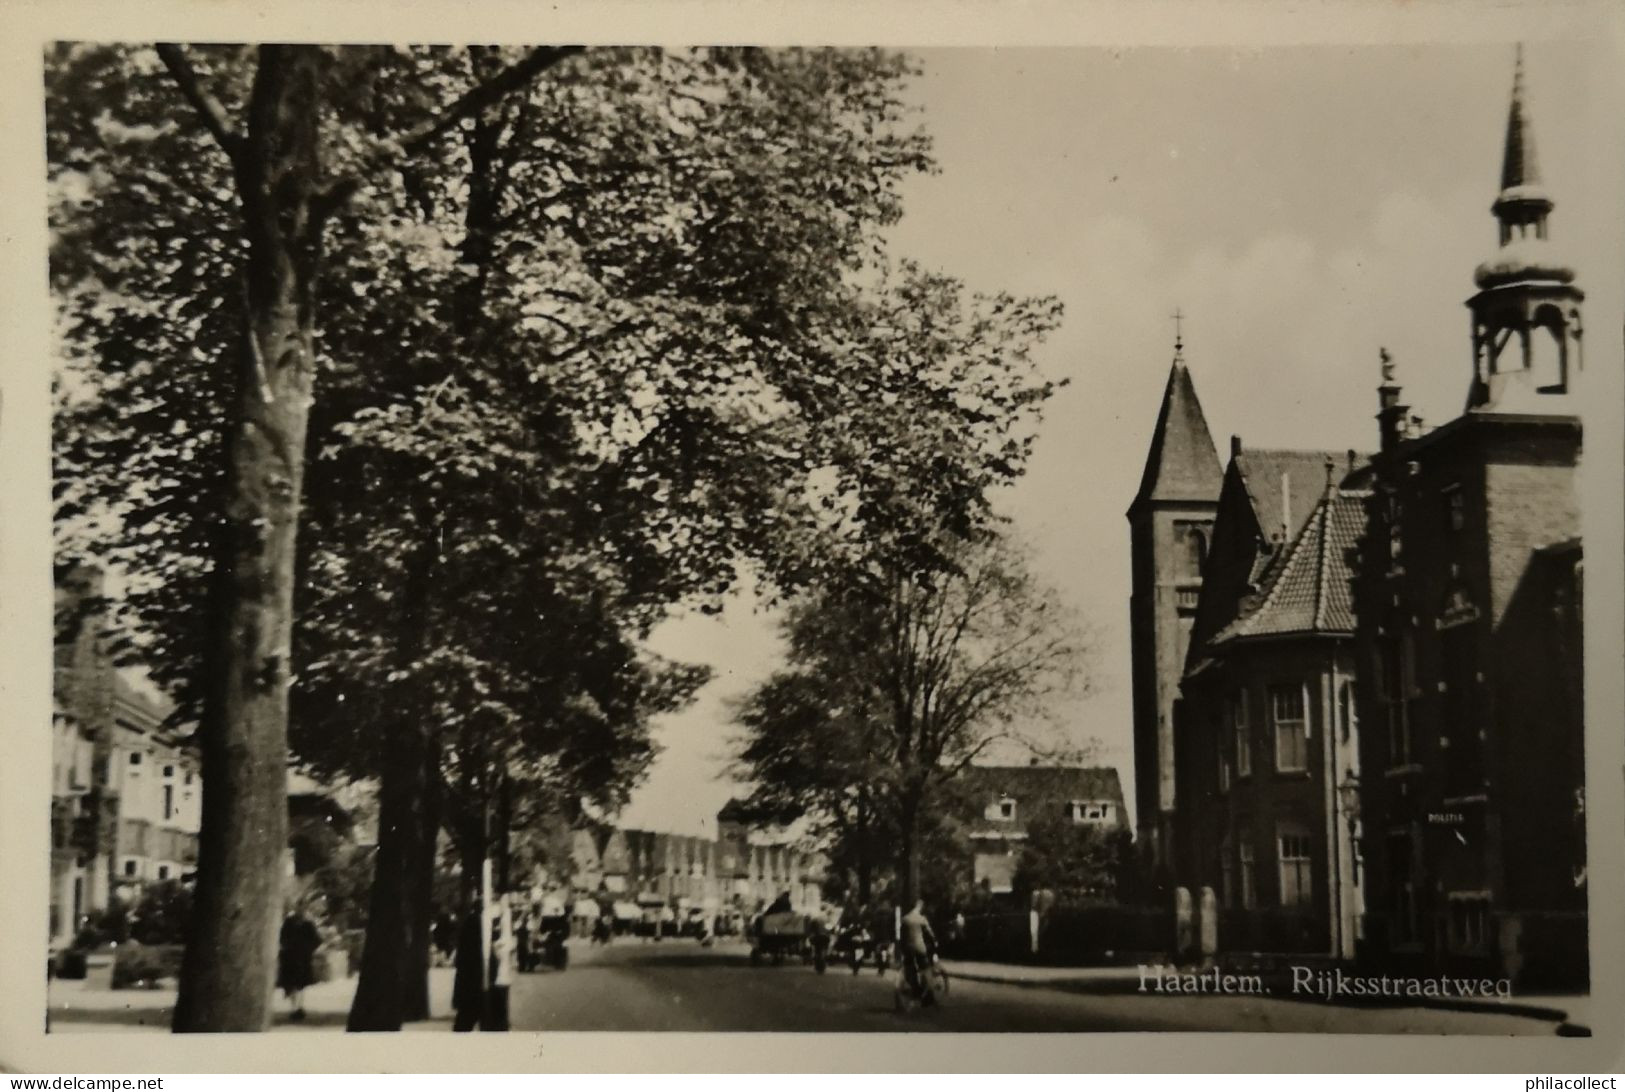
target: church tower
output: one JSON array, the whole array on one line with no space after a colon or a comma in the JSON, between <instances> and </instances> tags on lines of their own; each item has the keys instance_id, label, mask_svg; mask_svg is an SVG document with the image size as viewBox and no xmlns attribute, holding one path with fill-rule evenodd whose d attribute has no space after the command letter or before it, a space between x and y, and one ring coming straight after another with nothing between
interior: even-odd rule
<instances>
[{"instance_id":1,"label":"church tower","mask_svg":"<svg viewBox=\"0 0 1625 1092\"><path fill-rule=\"evenodd\" d=\"M1474 367L1466 408L1469 412L1524 413L1572 413L1581 363L1581 290L1574 285L1575 271L1563 261L1549 239L1548 218L1555 205L1542 185L1524 86L1522 48L1518 49L1506 133L1499 195L1491 208L1499 223L1499 250L1476 268L1475 280L1480 291L1466 302L1472 314Z\"/></svg>"},{"instance_id":2,"label":"church tower","mask_svg":"<svg viewBox=\"0 0 1625 1092\"><path fill-rule=\"evenodd\" d=\"M1130 608L1137 837L1159 867L1168 864L1174 803L1174 708L1201 585L1202 572L1222 482L1222 469L1182 351L1182 340L1176 336L1175 352L1139 489L1127 513L1131 537L1132 587Z\"/></svg>"}]
</instances>

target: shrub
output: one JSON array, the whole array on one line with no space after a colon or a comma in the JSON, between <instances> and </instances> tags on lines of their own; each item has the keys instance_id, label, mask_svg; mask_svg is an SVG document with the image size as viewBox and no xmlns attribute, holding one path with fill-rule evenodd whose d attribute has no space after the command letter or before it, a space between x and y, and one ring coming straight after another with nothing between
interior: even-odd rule
<instances>
[{"instance_id":1,"label":"shrub","mask_svg":"<svg viewBox=\"0 0 1625 1092\"><path fill-rule=\"evenodd\" d=\"M177 945L156 945L150 946L131 943L118 946L112 974L112 989L158 989L162 984L162 979L173 979L178 975L183 948Z\"/></svg>"},{"instance_id":2,"label":"shrub","mask_svg":"<svg viewBox=\"0 0 1625 1092\"><path fill-rule=\"evenodd\" d=\"M110 944L122 944L130 939L130 924L128 912L121 902L114 900L105 908L89 914L76 939L73 947L82 949L97 948Z\"/></svg>"},{"instance_id":3,"label":"shrub","mask_svg":"<svg viewBox=\"0 0 1625 1092\"><path fill-rule=\"evenodd\" d=\"M175 879L152 884L146 887L129 917L129 933L131 938L144 945L184 944L186 937L192 900L192 891Z\"/></svg>"}]
</instances>

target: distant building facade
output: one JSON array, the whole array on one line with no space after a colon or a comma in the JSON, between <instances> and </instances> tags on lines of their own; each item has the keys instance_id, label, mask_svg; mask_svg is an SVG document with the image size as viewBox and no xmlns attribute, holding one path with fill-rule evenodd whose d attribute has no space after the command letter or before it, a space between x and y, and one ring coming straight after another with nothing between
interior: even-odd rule
<instances>
[{"instance_id":1,"label":"distant building facade","mask_svg":"<svg viewBox=\"0 0 1625 1092\"><path fill-rule=\"evenodd\" d=\"M53 736L52 858L50 928L52 946L69 944L86 915L105 908L115 899L132 903L147 883L187 878L195 867L201 808L201 782L196 752L166 723L173 708L162 696L113 663L107 633L103 578L93 570L79 567L64 576L57 588Z\"/></svg>"},{"instance_id":2,"label":"distant building facade","mask_svg":"<svg viewBox=\"0 0 1625 1092\"><path fill-rule=\"evenodd\" d=\"M975 886L989 894L1010 894L1021 850L1033 821L1041 816L1059 817L1063 821L1111 833L1130 829L1118 772L1114 769L1046 766L972 766L964 770L959 791L967 809L962 821L972 853L972 879Z\"/></svg>"},{"instance_id":3,"label":"distant building facade","mask_svg":"<svg viewBox=\"0 0 1625 1092\"><path fill-rule=\"evenodd\" d=\"M796 909L814 913L821 905L826 859L774 833L753 828L739 817L738 805L731 802L718 813L718 836L711 838L626 828L577 828L561 835L569 843L558 852L558 864L541 877L543 886L568 890L578 897L643 908L668 907L674 910L736 911L748 914L788 892Z\"/></svg>"}]
</instances>

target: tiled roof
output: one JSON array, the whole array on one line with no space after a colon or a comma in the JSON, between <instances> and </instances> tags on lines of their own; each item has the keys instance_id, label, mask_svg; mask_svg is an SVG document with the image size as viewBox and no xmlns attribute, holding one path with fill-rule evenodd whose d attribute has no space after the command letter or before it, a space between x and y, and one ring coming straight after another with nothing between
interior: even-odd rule
<instances>
[{"instance_id":1,"label":"tiled roof","mask_svg":"<svg viewBox=\"0 0 1625 1092\"><path fill-rule=\"evenodd\" d=\"M1222 469L1188 369L1183 363L1176 362L1171 368L1135 504L1151 501L1217 501L1222 481Z\"/></svg>"},{"instance_id":2,"label":"tiled roof","mask_svg":"<svg viewBox=\"0 0 1625 1092\"><path fill-rule=\"evenodd\" d=\"M1365 528L1365 492L1345 491L1325 495L1307 511L1302 528L1292 543L1265 572L1263 585L1252 605L1213 638L1213 645L1240 638L1306 633L1352 634L1355 623L1351 585L1354 574L1352 552Z\"/></svg>"},{"instance_id":3,"label":"tiled roof","mask_svg":"<svg viewBox=\"0 0 1625 1092\"><path fill-rule=\"evenodd\" d=\"M1363 482L1371 456L1367 454L1350 452L1248 449L1237 453L1234 458L1262 533L1273 541L1280 537L1289 542L1297 537L1327 485L1327 465L1331 464L1334 476L1347 488ZM1282 476L1286 478L1286 495L1283 499Z\"/></svg>"},{"instance_id":4,"label":"tiled roof","mask_svg":"<svg viewBox=\"0 0 1625 1092\"><path fill-rule=\"evenodd\" d=\"M967 768L962 775L962 784L972 793L1007 794L1016 799L1039 798L1096 800L1122 803L1123 797L1118 771L1110 767L1021 766L984 766L974 765Z\"/></svg>"}]
</instances>

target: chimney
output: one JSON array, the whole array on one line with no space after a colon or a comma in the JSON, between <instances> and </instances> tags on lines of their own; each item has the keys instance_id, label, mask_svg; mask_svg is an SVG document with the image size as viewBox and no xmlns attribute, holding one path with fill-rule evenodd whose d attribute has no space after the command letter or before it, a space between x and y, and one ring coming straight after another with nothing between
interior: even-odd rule
<instances>
[{"instance_id":1,"label":"chimney","mask_svg":"<svg viewBox=\"0 0 1625 1092\"><path fill-rule=\"evenodd\" d=\"M1338 495L1338 486L1335 474L1336 468L1336 460L1328 456L1324 461L1325 477L1325 495L1329 498L1335 499Z\"/></svg>"},{"instance_id":2,"label":"chimney","mask_svg":"<svg viewBox=\"0 0 1625 1092\"><path fill-rule=\"evenodd\" d=\"M1283 471L1280 478L1281 498L1281 538L1284 544L1290 536L1292 519L1291 514L1290 478L1287 472Z\"/></svg>"},{"instance_id":3,"label":"chimney","mask_svg":"<svg viewBox=\"0 0 1625 1092\"><path fill-rule=\"evenodd\" d=\"M1243 446L1241 436L1232 434L1230 444L1230 453L1232 458L1241 454L1243 450Z\"/></svg>"}]
</instances>

